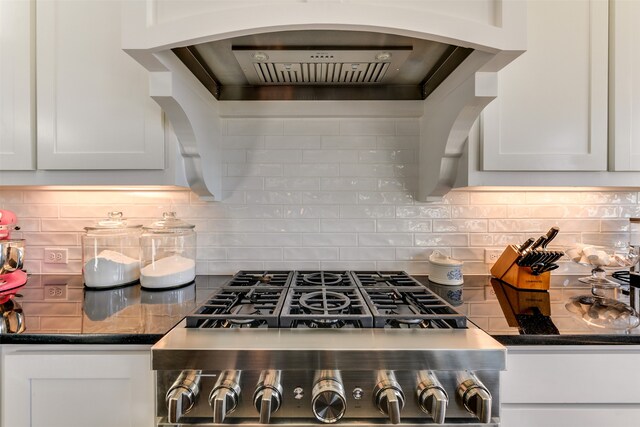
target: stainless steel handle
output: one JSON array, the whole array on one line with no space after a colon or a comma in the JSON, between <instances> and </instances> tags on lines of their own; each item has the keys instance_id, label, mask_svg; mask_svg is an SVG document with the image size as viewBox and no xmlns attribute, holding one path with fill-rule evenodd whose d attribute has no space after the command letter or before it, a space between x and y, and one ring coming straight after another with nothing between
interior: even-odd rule
<instances>
[{"instance_id":1,"label":"stainless steel handle","mask_svg":"<svg viewBox=\"0 0 640 427\"><path fill-rule=\"evenodd\" d=\"M421 409L432 417L434 423L440 424L444 423L449 399L445 390L432 371L419 371L417 376L418 383L417 390L418 401Z\"/></svg>"},{"instance_id":2,"label":"stainless steel handle","mask_svg":"<svg viewBox=\"0 0 640 427\"><path fill-rule=\"evenodd\" d=\"M227 415L235 410L237 406L241 389L239 384L241 371L235 370L221 371L221 373L209 396L209 403L213 411L213 423L223 423Z\"/></svg>"},{"instance_id":3,"label":"stainless steel handle","mask_svg":"<svg viewBox=\"0 0 640 427\"><path fill-rule=\"evenodd\" d=\"M195 399L199 393L199 388L201 371L193 370L184 370L178 377L169 389L166 395L165 400L168 411L168 421L175 424L185 413L189 412L195 403Z\"/></svg>"},{"instance_id":4,"label":"stainless steel handle","mask_svg":"<svg viewBox=\"0 0 640 427\"><path fill-rule=\"evenodd\" d=\"M400 386L396 379L393 371L378 371L378 382L374 389L374 394L377 407L383 413L388 416L391 423L394 424L399 424L401 421L401 417L400 413L404 406L404 395Z\"/></svg>"},{"instance_id":5,"label":"stainless steel handle","mask_svg":"<svg viewBox=\"0 0 640 427\"><path fill-rule=\"evenodd\" d=\"M273 413L277 412L280 407L282 400L281 371L275 370L267 370L262 371L254 394L254 406L260 415L260 423L264 424L268 424Z\"/></svg>"},{"instance_id":6,"label":"stainless steel handle","mask_svg":"<svg viewBox=\"0 0 640 427\"><path fill-rule=\"evenodd\" d=\"M491 415L492 397L489 391L477 377L474 373L465 371L459 374L463 378L457 387L457 392L464 406L468 411L476 416L481 423L489 423L491 419Z\"/></svg>"},{"instance_id":7,"label":"stainless steel handle","mask_svg":"<svg viewBox=\"0 0 640 427\"><path fill-rule=\"evenodd\" d=\"M545 236L545 240L542 244L542 248L546 250L547 245L556 237L559 232L559 228L555 226L551 227Z\"/></svg>"}]
</instances>

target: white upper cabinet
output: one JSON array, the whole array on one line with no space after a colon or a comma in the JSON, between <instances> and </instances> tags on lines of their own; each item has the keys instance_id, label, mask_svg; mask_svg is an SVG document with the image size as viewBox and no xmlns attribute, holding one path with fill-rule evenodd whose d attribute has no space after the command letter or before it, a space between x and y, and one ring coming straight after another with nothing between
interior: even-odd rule
<instances>
[{"instance_id":1,"label":"white upper cabinet","mask_svg":"<svg viewBox=\"0 0 640 427\"><path fill-rule=\"evenodd\" d=\"M34 67L32 27L34 15L34 2L26 1L0 1L0 170L28 170L35 169L35 138Z\"/></svg>"},{"instance_id":2,"label":"white upper cabinet","mask_svg":"<svg viewBox=\"0 0 640 427\"><path fill-rule=\"evenodd\" d=\"M607 0L537 0L528 2L528 50L516 60L499 72L498 97L484 110L481 125L481 171L607 171L608 6ZM638 57L636 53L636 91L638 84ZM628 48L636 47L629 39ZM640 37L636 34L636 42ZM624 72L632 73L631 69Z\"/></svg>"},{"instance_id":3,"label":"white upper cabinet","mask_svg":"<svg viewBox=\"0 0 640 427\"><path fill-rule=\"evenodd\" d=\"M611 13L610 52L610 96L609 127L611 148L610 155L610 169L614 171L640 171L640 32L637 27L640 22L640 2L636 0L620 0L612 2Z\"/></svg>"},{"instance_id":4,"label":"white upper cabinet","mask_svg":"<svg viewBox=\"0 0 640 427\"><path fill-rule=\"evenodd\" d=\"M37 169L161 169L165 168L164 135L161 109L149 96L148 72L123 52L121 44L121 2L105 0L89 1L58 1L45 0L36 2L37 118Z\"/></svg>"}]
</instances>

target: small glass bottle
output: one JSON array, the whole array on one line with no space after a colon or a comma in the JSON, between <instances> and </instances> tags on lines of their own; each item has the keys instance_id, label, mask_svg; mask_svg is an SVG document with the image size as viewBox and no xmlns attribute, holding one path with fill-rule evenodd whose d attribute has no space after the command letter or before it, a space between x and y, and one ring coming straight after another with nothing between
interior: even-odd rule
<instances>
[{"instance_id":1,"label":"small glass bottle","mask_svg":"<svg viewBox=\"0 0 640 427\"><path fill-rule=\"evenodd\" d=\"M144 227L141 239L141 261L142 265L140 279L141 285L145 288L169 288L176 287L190 283L195 279L196 247L196 237L195 226L178 219L175 212L165 212L162 219Z\"/></svg>"},{"instance_id":2,"label":"small glass bottle","mask_svg":"<svg viewBox=\"0 0 640 427\"><path fill-rule=\"evenodd\" d=\"M83 274L85 286L92 288L105 288L125 285L137 282L140 276L139 243L140 233L142 225L138 224L129 224L126 218L123 218L122 212L108 212L108 218L100 221L95 226L85 227L85 233L82 237L83 259Z\"/></svg>"}]
</instances>

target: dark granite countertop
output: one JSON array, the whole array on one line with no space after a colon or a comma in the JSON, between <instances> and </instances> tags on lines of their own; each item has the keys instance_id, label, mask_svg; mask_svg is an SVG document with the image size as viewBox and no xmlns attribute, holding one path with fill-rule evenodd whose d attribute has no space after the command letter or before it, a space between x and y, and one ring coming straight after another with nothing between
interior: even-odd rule
<instances>
[{"instance_id":1,"label":"dark granite countertop","mask_svg":"<svg viewBox=\"0 0 640 427\"><path fill-rule=\"evenodd\" d=\"M0 344L153 344L217 288L225 283L231 276L198 276L195 283L178 289L149 291L137 285L107 290L92 290L84 288L81 276L33 275L25 286L19 289L13 299L21 308L24 314L26 329L22 334L0 334ZM515 289L487 276L466 275L464 285L456 286L439 285L428 281L427 276L415 276L477 325L505 345L565 345L640 344L640 328L624 331L593 327L566 309L565 305L572 296L591 294L590 286L578 282L578 276L553 276L550 291L525 291Z\"/></svg>"}]
</instances>

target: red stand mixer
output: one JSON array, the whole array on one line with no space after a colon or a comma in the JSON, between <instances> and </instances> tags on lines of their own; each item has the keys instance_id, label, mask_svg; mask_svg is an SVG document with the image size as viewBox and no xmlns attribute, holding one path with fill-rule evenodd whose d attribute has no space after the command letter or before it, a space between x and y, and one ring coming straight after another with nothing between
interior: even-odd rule
<instances>
[{"instance_id":1,"label":"red stand mixer","mask_svg":"<svg viewBox=\"0 0 640 427\"><path fill-rule=\"evenodd\" d=\"M23 266L25 247L25 243L24 239L11 239L11 232L18 229L16 226L17 218L13 212L6 210L0 210L0 297L4 293L22 286L27 283L27 274L22 270Z\"/></svg>"}]
</instances>

